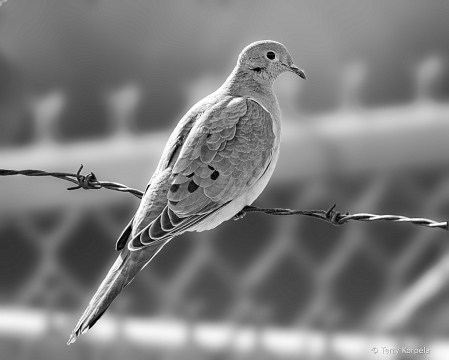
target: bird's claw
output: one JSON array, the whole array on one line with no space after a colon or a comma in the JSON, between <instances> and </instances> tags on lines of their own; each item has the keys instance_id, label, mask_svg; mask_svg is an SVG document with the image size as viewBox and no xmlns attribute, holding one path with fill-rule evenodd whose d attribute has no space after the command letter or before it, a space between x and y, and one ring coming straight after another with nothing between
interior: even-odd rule
<instances>
[{"instance_id":1,"label":"bird's claw","mask_svg":"<svg viewBox=\"0 0 449 360\"><path fill-rule=\"evenodd\" d=\"M246 214L247 213L243 210L239 211L236 215L234 215L233 219L236 221L242 219Z\"/></svg>"}]
</instances>

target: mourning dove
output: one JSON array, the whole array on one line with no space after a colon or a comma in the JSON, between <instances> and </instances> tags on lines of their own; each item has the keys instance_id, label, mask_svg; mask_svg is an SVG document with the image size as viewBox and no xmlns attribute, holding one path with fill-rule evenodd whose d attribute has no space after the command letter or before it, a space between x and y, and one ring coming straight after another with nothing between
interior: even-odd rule
<instances>
[{"instance_id":1,"label":"mourning dove","mask_svg":"<svg viewBox=\"0 0 449 360\"><path fill-rule=\"evenodd\" d=\"M281 118L279 105L272 88L273 83L280 74L290 71L305 79L305 73L295 65L287 49L279 42L266 40L249 44L239 55L236 67L220 88L194 105L179 122L168 140L157 168L149 182L136 214L119 237L115 248L121 253L97 291L71 334L68 344L73 343L79 335L86 332L94 325L125 286L129 284L139 271L143 269L165 244L176 236L188 231L202 231L211 229L234 216L258 197L271 177L278 159L280 144Z\"/></svg>"}]
</instances>

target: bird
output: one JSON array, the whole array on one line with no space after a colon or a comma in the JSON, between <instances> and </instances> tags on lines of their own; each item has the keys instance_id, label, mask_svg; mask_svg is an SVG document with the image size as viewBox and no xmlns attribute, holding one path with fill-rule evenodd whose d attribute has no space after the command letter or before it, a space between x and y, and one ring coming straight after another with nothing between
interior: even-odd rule
<instances>
[{"instance_id":1,"label":"bird","mask_svg":"<svg viewBox=\"0 0 449 360\"><path fill-rule=\"evenodd\" d=\"M155 171L147 185L136 213L117 240L116 249L120 254L93 297L75 327L67 343L69 345L95 325L116 297L171 239L185 232L209 230L241 213L244 207L253 203L266 186L273 173L280 152L281 114L279 104L273 89L273 83L282 73L291 72L306 80L305 72L295 65L286 47L277 41L263 40L252 43L244 48L238 57L237 64L227 79L218 89L195 104L181 119L170 136Z\"/></svg>"}]
</instances>

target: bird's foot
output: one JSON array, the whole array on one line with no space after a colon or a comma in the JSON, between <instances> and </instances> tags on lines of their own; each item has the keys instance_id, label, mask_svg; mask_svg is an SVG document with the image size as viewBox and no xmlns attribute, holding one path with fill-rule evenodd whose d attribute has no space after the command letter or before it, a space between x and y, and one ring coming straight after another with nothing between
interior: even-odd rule
<instances>
[{"instance_id":1,"label":"bird's foot","mask_svg":"<svg viewBox=\"0 0 449 360\"><path fill-rule=\"evenodd\" d=\"M236 221L242 219L246 214L246 210L245 212L242 208L242 210L235 215L234 215L233 219Z\"/></svg>"}]
</instances>

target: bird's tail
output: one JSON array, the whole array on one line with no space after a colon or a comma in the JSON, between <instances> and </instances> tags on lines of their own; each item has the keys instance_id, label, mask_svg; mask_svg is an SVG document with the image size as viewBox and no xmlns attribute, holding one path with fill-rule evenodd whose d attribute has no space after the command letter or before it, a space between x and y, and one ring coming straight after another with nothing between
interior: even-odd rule
<instances>
[{"instance_id":1,"label":"bird's tail","mask_svg":"<svg viewBox=\"0 0 449 360\"><path fill-rule=\"evenodd\" d=\"M75 342L78 336L86 332L93 326L109 307L112 302L125 286L129 284L140 270L153 258L168 241L169 240L159 241L137 251L131 251L126 248L122 251L114 264L103 281L75 327L67 343L69 345Z\"/></svg>"}]
</instances>

